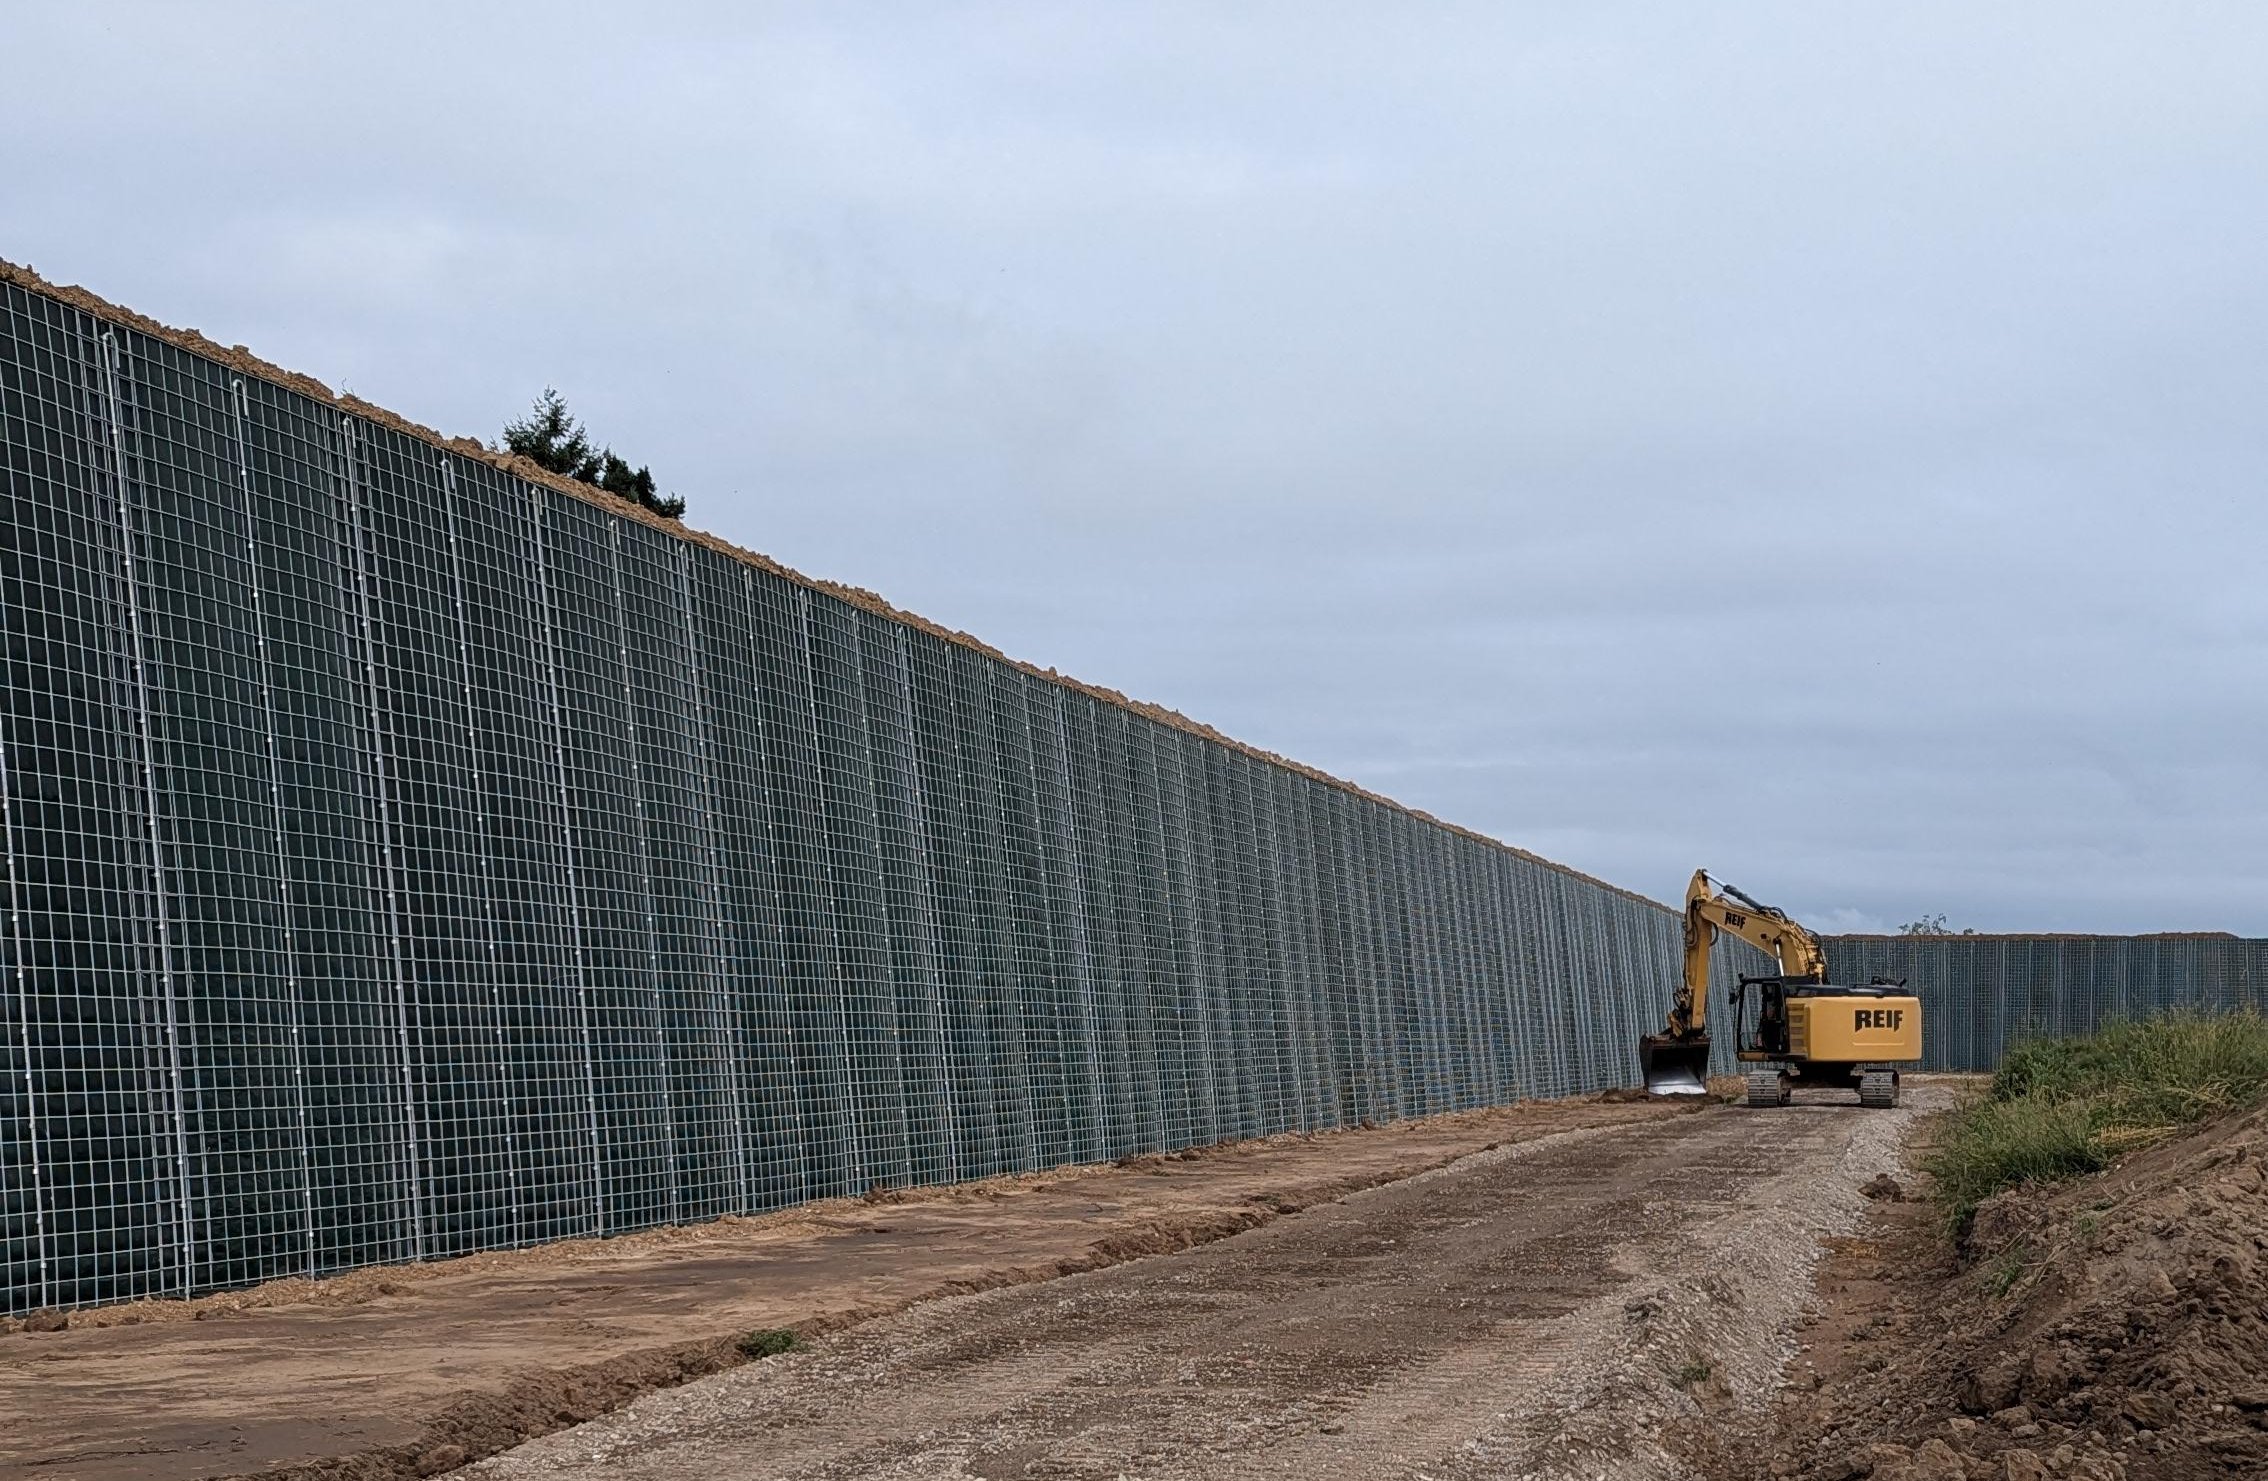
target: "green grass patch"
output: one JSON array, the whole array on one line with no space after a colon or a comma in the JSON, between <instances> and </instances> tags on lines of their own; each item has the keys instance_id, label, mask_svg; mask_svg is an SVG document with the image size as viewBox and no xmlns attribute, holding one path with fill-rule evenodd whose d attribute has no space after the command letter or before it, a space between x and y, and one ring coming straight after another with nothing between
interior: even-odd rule
<instances>
[{"instance_id":1,"label":"green grass patch","mask_svg":"<svg viewBox=\"0 0 2268 1481\"><path fill-rule=\"evenodd\" d=\"M758 1329L742 1337L736 1346L743 1356L752 1360L767 1358L794 1350L802 1345L799 1336L790 1329Z\"/></svg>"},{"instance_id":2,"label":"green grass patch","mask_svg":"<svg viewBox=\"0 0 2268 1481\"><path fill-rule=\"evenodd\" d=\"M1695 1356L1682 1365L1673 1376L1674 1383L1680 1387L1689 1388L1707 1381L1713 1370L1709 1360Z\"/></svg>"},{"instance_id":3,"label":"green grass patch","mask_svg":"<svg viewBox=\"0 0 2268 1481\"><path fill-rule=\"evenodd\" d=\"M2011 1101L1987 1099L1956 1114L1924 1164L1935 1181L1938 1195L1956 1220L1964 1220L1984 1199L2003 1188L2026 1182L2056 1181L2107 1167L2112 1154L2096 1140L2096 1107L2088 1101L2022 1098Z\"/></svg>"},{"instance_id":4,"label":"green grass patch","mask_svg":"<svg viewBox=\"0 0 2268 1481\"><path fill-rule=\"evenodd\" d=\"M2103 1169L2122 1151L2148 1143L2219 1112L2268 1100L2268 1018L2246 1010L2222 1014L2182 1013L2115 1024L2089 1036L2027 1042L2007 1055L1985 1098L1955 1113L1925 1164L1954 1223L1964 1225L1979 1203L2004 1188L2028 1182L2052 1182Z\"/></svg>"}]
</instances>

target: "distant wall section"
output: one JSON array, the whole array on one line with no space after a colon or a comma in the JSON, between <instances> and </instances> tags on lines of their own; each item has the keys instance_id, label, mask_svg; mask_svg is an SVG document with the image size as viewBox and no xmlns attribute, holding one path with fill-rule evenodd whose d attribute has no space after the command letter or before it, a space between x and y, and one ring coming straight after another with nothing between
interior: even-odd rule
<instances>
[{"instance_id":1,"label":"distant wall section","mask_svg":"<svg viewBox=\"0 0 2268 1481\"><path fill-rule=\"evenodd\" d=\"M1824 941L1832 973L1837 981L1863 983L1876 975L1905 980L1924 1004L1926 1069L1990 1071L2010 1046L2030 1038L2086 1033L2110 1021L2146 1016L2171 1009L2249 1007L2268 1011L2268 940L2215 935L2027 936L1982 935L1931 937L1838 936Z\"/></svg>"}]
</instances>

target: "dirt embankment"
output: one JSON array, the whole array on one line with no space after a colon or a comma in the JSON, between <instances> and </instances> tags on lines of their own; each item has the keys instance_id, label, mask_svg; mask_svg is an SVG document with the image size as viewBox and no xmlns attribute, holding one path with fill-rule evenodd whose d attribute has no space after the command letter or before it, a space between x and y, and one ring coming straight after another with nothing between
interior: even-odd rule
<instances>
[{"instance_id":1,"label":"dirt embankment","mask_svg":"<svg viewBox=\"0 0 2268 1481\"><path fill-rule=\"evenodd\" d=\"M188 1481L247 1473L383 1481L431 1474L610 1411L641 1394L744 1363L738 1340L759 1328L826 1333L944 1296L1012 1286L1192 1247L1492 1148L1572 1130L1636 1125L1690 1110L1592 1097L1449 1115L1377 1128L1231 1144L1181 1154L799 1207L771 1215L412 1266L364 1270L323 1282L287 1281L187 1302L148 1302L72 1314L62 1331L0 1322L0 1473L79 1481Z\"/></svg>"},{"instance_id":2,"label":"dirt embankment","mask_svg":"<svg viewBox=\"0 0 2268 1481\"><path fill-rule=\"evenodd\" d=\"M1886 1204L1863 1236L1841 1242L1822 1273L1824 1308L1771 1435L1719 1458L1723 1477L1800 1476L1809 1481L2176 1481L2268 1476L2268 1108L2223 1119L2130 1156L2108 1172L2063 1185L2017 1188L1987 1201L1957 1248L1947 1245L1938 1209L1926 1203Z\"/></svg>"}]
</instances>

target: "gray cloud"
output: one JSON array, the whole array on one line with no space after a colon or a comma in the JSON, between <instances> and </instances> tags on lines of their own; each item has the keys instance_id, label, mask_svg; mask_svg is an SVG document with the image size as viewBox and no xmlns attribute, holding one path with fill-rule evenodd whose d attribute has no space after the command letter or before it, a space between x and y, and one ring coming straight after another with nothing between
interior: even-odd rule
<instances>
[{"instance_id":1,"label":"gray cloud","mask_svg":"<svg viewBox=\"0 0 2268 1481\"><path fill-rule=\"evenodd\" d=\"M0 253L320 376L446 430L489 434L547 382L691 501L699 525L1523 845L1664 898L1697 863L1834 924L1889 924L1927 910L1990 929L2268 929L2265 442L2268 16L2249 6L1911 6L1872 15L1808 6L974 8L288 6L11 6Z\"/></svg>"}]
</instances>

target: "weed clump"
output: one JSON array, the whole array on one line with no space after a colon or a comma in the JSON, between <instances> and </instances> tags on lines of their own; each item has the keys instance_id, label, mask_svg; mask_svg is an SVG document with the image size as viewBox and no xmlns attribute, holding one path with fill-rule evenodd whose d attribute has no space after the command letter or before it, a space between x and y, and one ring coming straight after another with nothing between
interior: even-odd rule
<instances>
[{"instance_id":1,"label":"weed clump","mask_svg":"<svg viewBox=\"0 0 2268 1481\"><path fill-rule=\"evenodd\" d=\"M758 1329L742 1337L737 1344L738 1351L747 1359L756 1360L774 1356L794 1350L802 1345L800 1337L790 1328Z\"/></svg>"},{"instance_id":2,"label":"weed clump","mask_svg":"<svg viewBox=\"0 0 2268 1481\"><path fill-rule=\"evenodd\" d=\"M2028 1245L2020 1242L2003 1251L1993 1264L1986 1278L1986 1287L1995 1299L2006 1296L2021 1280L2030 1268L2032 1253Z\"/></svg>"},{"instance_id":3,"label":"weed clump","mask_svg":"<svg viewBox=\"0 0 2268 1481\"><path fill-rule=\"evenodd\" d=\"M2216 1114L2268 1100L2268 1019L2249 1009L2217 1014L2186 1012L2115 1024L2092 1035L2027 1042L2008 1053L1985 1098L1955 1114L1926 1165L1955 1225L1964 1226L1982 1201L1999 1190L2026 1182L2052 1182L2101 1170L2124 1151Z\"/></svg>"}]
</instances>

